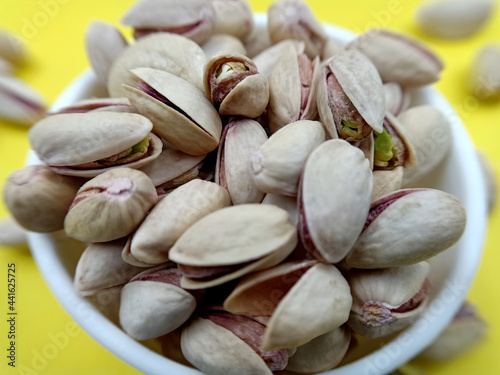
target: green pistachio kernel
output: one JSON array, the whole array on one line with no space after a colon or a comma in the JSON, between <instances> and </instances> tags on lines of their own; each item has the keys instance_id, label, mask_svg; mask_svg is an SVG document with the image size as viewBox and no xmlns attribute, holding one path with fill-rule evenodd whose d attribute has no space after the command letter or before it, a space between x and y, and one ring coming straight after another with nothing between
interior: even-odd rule
<instances>
[{"instance_id":1,"label":"green pistachio kernel","mask_svg":"<svg viewBox=\"0 0 500 375\"><path fill-rule=\"evenodd\" d=\"M145 137L145 138L133 146L132 145L132 149L129 155L132 155L138 153L145 153L147 150L149 146L149 137Z\"/></svg>"},{"instance_id":2,"label":"green pistachio kernel","mask_svg":"<svg viewBox=\"0 0 500 375\"><path fill-rule=\"evenodd\" d=\"M359 138L361 135L361 126L358 124L352 121L346 120L342 120L341 123L341 136L343 137L347 136L348 137Z\"/></svg>"},{"instance_id":3,"label":"green pistachio kernel","mask_svg":"<svg viewBox=\"0 0 500 375\"><path fill-rule=\"evenodd\" d=\"M375 132L376 136L374 145L375 151L374 164L377 166L384 167L388 166L389 162L395 157L396 153L394 149L394 146L391 135L385 130L385 127L381 133Z\"/></svg>"}]
</instances>

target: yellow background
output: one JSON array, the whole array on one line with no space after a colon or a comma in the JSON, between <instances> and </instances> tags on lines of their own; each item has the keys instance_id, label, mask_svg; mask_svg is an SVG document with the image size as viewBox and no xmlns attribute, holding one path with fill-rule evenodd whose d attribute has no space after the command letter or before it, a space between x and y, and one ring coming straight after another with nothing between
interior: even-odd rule
<instances>
[{"instance_id":1,"label":"yellow background","mask_svg":"<svg viewBox=\"0 0 500 375\"><path fill-rule=\"evenodd\" d=\"M28 248L0 247L0 373L5 374L135 374L139 373L116 358L78 328L52 295L34 264ZM331 1L309 0L318 18L360 32L374 26L380 26L404 32L422 39L442 58L446 65L442 78L437 86L461 115L478 149L482 150L492 160L497 177L500 170L500 101L480 102L468 91L467 84L469 70L475 54L485 43L500 42L500 9L479 33L465 40L443 41L426 37L417 30L413 21L413 13L421 1L395 0L371 0ZM116 24L133 1L73 0L0 0L0 26L23 36L31 54L29 63L16 73L35 88L51 103L71 80L88 66L83 43L85 29L91 19L99 19ZM500 241L500 233L497 229L500 222L500 213L497 208L491 215L482 264L468 298L476 306L489 325L488 336L480 345L465 355L452 361L440 364L418 364L429 374L500 374L498 352L500 345L500 326L497 320L500 309L497 286L500 279L498 268L500 257L497 252ZM0 120L0 190L6 177L14 170L23 167L28 147L26 130L14 124ZM6 286L7 264L13 262L17 264L18 353L16 370L9 368L6 360L8 326L5 318L7 309ZM254 11L265 12L271 1L255 0L250 2ZM0 201L0 217L8 215L5 206ZM54 345L57 336L60 346ZM129 36L129 29L121 28Z\"/></svg>"}]
</instances>

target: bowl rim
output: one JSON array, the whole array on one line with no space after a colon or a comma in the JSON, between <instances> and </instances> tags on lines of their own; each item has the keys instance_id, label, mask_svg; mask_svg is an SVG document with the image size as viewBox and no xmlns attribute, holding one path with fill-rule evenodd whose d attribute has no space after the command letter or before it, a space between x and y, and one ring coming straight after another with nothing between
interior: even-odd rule
<instances>
[{"instance_id":1,"label":"bowl rim","mask_svg":"<svg viewBox=\"0 0 500 375\"><path fill-rule=\"evenodd\" d=\"M444 288L437 295L429 305L422 317L400 335L379 349L353 362L323 373L324 375L377 374L389 373L412 359L428 346L449 323L462 304L473 281L481 260L487 227L487 203L483 194L471 194L463 204L469 217L465 231L460 241L467 250L467 254L460 254ZM116 356L136 369L147 374L164 374L166 362L172 372L184 375L201 375L200 371L184 366L157 353L131 338L127 334L101 314L89 301L77 294L73 288L73 279L59 259L54 248L57 237L38 233L28 233L28 240L33 257L45 281L59 302L74 320L95 340ZM424 95L439 109L448 114L452 128L453 148L460 144L460 152L456 153L459 163L467 170L466 191L486 192L484 179L472 140L460 118L451 105L436 88L430 86L423 88ZM92 71L88 69L73 80L63 91L52 106L52 111L73 103L96 79ZM337 25L324 23L327 33L338 37L343 40L351 40L356 34ZM34 152L30 151L28 155L28 164L39 164ZM267 15L256 13L255 18L256 23L264 23ZM446 309L442 310L442 304L446 304ZM102 330L103 325L108 329Z\"/></svg>"}]
</instances>

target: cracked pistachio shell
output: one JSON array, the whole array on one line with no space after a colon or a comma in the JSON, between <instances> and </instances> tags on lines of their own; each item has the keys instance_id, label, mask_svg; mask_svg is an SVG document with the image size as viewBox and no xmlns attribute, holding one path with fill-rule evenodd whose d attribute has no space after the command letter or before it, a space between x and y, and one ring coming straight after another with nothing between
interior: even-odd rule
<instances>
[{"instance_id":1,"label":"cracked pistachio shell","mask_svg":"<svg viewBox=\"0 0 500 375\"><path fill-rule=\"evenodd\" d=\"M208 60L214 55L223 51L228 51L234 53L245 55L247 54L246 49L242 41L234 36L227 34L214 34L201 46Z\"/></svg>"},{"instance_id":2,"label":"cracked pistachio shell","mask_svg":"<svg viewBox=\"0 0 500 375\"><path fill-rule=\"evenodd\" d=\"M305 164L300 183L298 200L299 204L299 230L302 242L308 251L317 258L335 264L344 258L356 241L363 228L370 207L372 188L372 174L369 164L362 151L345 141L336 139L324 142L311 153Z\"/></svg>"},{"instance_id":3,"label":"cracked pistachio shell","mask_svg":"<svg viewBox=\"0 0 500 375\"><path fill-rule=\"evenodd\" d=\"M346 258L346 262L350 267L371 269L409 265L428 259L449 248L459 240L465 229L466 221L466 212L460 201L454 196L446 192L434 189L402 189L385 196L372 203L366 223L362 232Z\"/></svg>"},{"instance_id":4,"label":"cracked pistachio shell","mask_svg":"<svg viewBox=\"0 0 500 375\"><path fill-rule=\"evenodd\" d=\"M381 77L384 82L395 82L404 87L417 87L433 83L439 80L440 74L443 68L443 64L435 54L420 42L405 35L382 29L371 29L359 35L353 42L346 47L349 49L356 49L367 55L376 67Z\"/></svg>"},{"instance_id":5,"label":"cracked pistachio shell","mask_svg":"<svg viewBox=\"0 0 500 375\"><path fill-rule=\"evenodd\" d=\"M393 192L401 189L403 180L404 167L400 166L389 170L377 170L373 171L373 179L372 202L384 196Z\"/></svg>"},{"instance_id":6,"label":"cracked pistachio shell","mask_svg":"<svg viewBox=\"0 0 500 375\"><path fill-rule=\"evenodd\" d=\"M404 174L403 187L408 187L437 167L447 156L451 148L451 144L452 136L450 123L446 116L438 109L430 105L424 105L410 108L401 113L397 118L414 148L415 152L416 164L414 167L404 169Z\"/></svg>"},{"instance_id":7,"label":"cracked pistachio shell","mask_svg":"<svg viewBox=\"0 0 500 375\"><path fill-rule=\"evenodd\" d=\"M480 49L475 56L470 75L470 87L475 96L481 99L494 99L500 96L500 72L498 68L500 61L500 44L488 44Z\"/></svg>"},{"instance_id":8,"label":"cracked pistachio shell","mask_svg":"<svg viewBox=\"0 0 500 375\"><path fill-rule=\"evenodd\" d=\"M133 278L124 286L121 292L121 299L119 315L120 324L127 334L137 340L147 340L162 336L178 328L187 321L196 308L196 298L190 293L179 286L179 280L181 276L177 269L167 265L144 271Z\"/></svg>"},{"instance_id":9,"label":"cracked pistachio shell","mask_svg":"<svg viewBox=\"0 0 500 375\"><path fill-rule=\"evenodd\" d=\"M269 121L269 128L273 133L290 123L300 120L311 120L316 119L317 115L316 93L317 89L318 76L320 72L320 67L319 56L312 61L304 53L297 54L294 44L288 44L281 54L277 62L275 67L269 77L269 104L267 110Z\"/></svg>"},{"instance_id":10,"label":"cracked pistachio shell","mask_svg":"<svg viewBox=\"0 0 500 375\"><path fill-rule=\"evenodd\" d=\"M85 46L88 60L92 68L96 75L102 83L106 84L107 82L110 70L114 62L129 45L125 38L121 33L119 29L112 24L100 21L92 21L87 27L85 35Z\"/></svg>"},{"instance_id":11,"label":"cracked pistachio shell","mask_svg":"<svg viewBox=\"0 0 500 375\"><path fill-rule=\"evenodd\" d=\"M88 113L63 113L46 117L35 124L28 133L28 138L33 149L42 162L52 167L56 173L81 177L94 177L99 174L118 167L126 166L132 168L138 168L157 158L162 148L161 141L151 131L153 126L150 120L143 116L133 113L103 112L92 112ZM147 149L141 151L141 155L134 157L132 147L146 138L150 139Z\"/></svg>"},{"instance_id":12,"label":"cracked pistachio shell","mask_svg":"<svg viewBox=\"0 0 500 375\"><path fill-rule=\"evenodd\" d=\"M168 261L168 252L178 238L193 224L208 214L231 204L228 192L222 187L212 182L199 180L192 180L176 189L159 202L151 211L133 235L130 247L131 254L140 261L151 264L158 264Z\"/></svg>"},{"instance_id":13,"label":"cracked pistachio shell","mask_svg":"<svg viewBox=\"0 0 500 375\"><path fill-rule=\"evenodd\" d=\"M324 49L327 40L327 36L321 23L315 16L310 6L305 1L299 0L279 0L270 5L267 13L268 17L268 27L270 38L273 44L288 39L293 39L300 40L305 42L305 52L311 59L321 55Z\"/></svg>"},{"instance_id":14,"label":"cracked pistachio shell","mask_svg":"<svg viewBox=\"0 0 500 375\"><path fill-rule=\"evenodd\" d=\"M232 35L243 41L250 35L254 27L254 22L252 10L250 3L246 0L211 0L215 16L214 25L214 32Z\"/></svg>"},{"instance_id":15,"label":"cracked pistachio shell","mask_svg":"<svg viewBox=\"0 0 500 375\"><path fill-rule=\"evenodd\" d=\"M146 67L165 71L175 75L187 81L201 90L203 90L203 67L205 63L205 55L201 47L191 40L185 37L176 34L166 33L156 33L142 38L129 46L115 61L110 71L108 79L108 90L110 95L114 97L121 97L125 96L122 86L123 84L133 86L137 83L137 77L129 71L137 68Z\"/></svg>"},{"instance_id":16,"label":"cracked pistachio shell","mask_svg":"<svg viewBox=\"0 0 500 375\"><path fill-rule=\"evenodd\" d=\"M188 361L207 375L217 375L221 374L232 375L251 375L255 374L264 375L272 375L273 373L259 354L245 341L230 330L208 319L197 317L190 322L183 330L181 337L181 346L182 352Z\"/></svg>"},{"instance_id":17,"label":"cracked pistachio shell","mask_svg":"<svg viewBox=\"0 0 500 375\"><path fill-rule=\"evenodd\" d=\"M411 95L398 84L393 82L384 83L385 103L386 107L386 111L390 113L395 116L398 116L402 111L406 110L410 106L411 100Z\"/></svg>"},{"instance_id":18,"label":"cracked pistachio shell","mask_svg":"<svg viewBox=\"0 0 500 375\"><path fill-rule=\"evenodd\" d=\"M211 1L201 0L191 0L187 3L183 0L141 0L134 3L121 20L122 25L133 27L135 40L141 38L151 33L160 32L165 32L178 34L190 39L199 44L203 43L211 34L214 26L214 11Z\"/></svg>"},{"instance_id":19,"label":"cracked pistachio shell","mask_svg":"<svg viewBox=\"0 0 500 375\"><path fill-rule=\"evenodd\" d=\"M68 236L84 242L105 242L125 237L135 230L148 212L157 202L157 196L155 188L149 177L140 171L123 167L107 171L91 179L80 188L66 216L64 223L64 228Z\"/></svg>"},{"instance_id":20,"label":"cracked pistachio shell","mask_svg":"<svg viewBox=\"0 0 500 375\"><path fill-rule=\"evenodd\" d=\"M7 217L0 220L0 246L24 246L28 245L27 238L27 234L26 229L19 224L11 217Z\"/></svg>"},{"instance_id":21,"label":"cracked pistachio shell","mask_svg":"<svg viewBox=\"0 0 500 375\"><path fill-rule=\"evenodd\" d=\"M224 302L224 308L229 312L251 316L270 316L263 339L262 346L263 350L275 350L281 348L293 348L304 344L319 336L335 329L347 321L352 303L352 299L349 287L345 279L335 266L318 262L313 260L284 263L275 267L252 274L241 280ZM298 324L298 322L309 322L306 324Z\"/></svg>"},{"instance_id":22,"label":"cracked pistachio shell","mask_svg":"<svg viewBox=\"0 0 500 375\"><path fill-rule=\"evenodd\" d=\"M309 342L303 345L298 347L296 352L289 359L286 370L298 373L316 373L329 370L337 366L344 357L349 347L351 339L351 331L346 327L342 326L315 338Z\"/></svg>"},{"instance_id":23,"label":"cracked pistachio shell","mask_svg":"<svg viewBox=\"0 0 500 375\"><path fill-rule=\"evenodd\" d=\"M167 72L149 68L138 68L132 70L132 74L140 81L134 86L124 85L125 94L136 109L153 122L153 131L179 150L191 155L204 155L218 147L222 128L221 120L216 110L202 92L185 80Z\"/></svg>"},{"instance_id":24,"label":"cracked pistachio shell","mask_svg":"<svg viewBox=\"0 0 500 375\"><path fill-rule=\"evenodd\" d=\"M249 118L255 118L262 114L268 105L269 97L269 85L267 76L259 73L255 64L252 60L241 54L223 51L212 56L205 65L204 70L204 80L205 94L212 104L217 108L220 115L226 115L241 116Z\"/></svg>"},{"instance_id":25,"label":"cracked pistachio shell","mask_svg":"<svg viewBox=\"0 0 500 375\"><path fill-rule=\"evenodd\" d=\"M423 31L428 34L437 37L448 39L457 39L469 37L478 31L487 21L493 13L495 6L495 1L491 0L440 0L436 1L432 1L422 4L417 10L414 17L416 25Z\"/></svg>"},{"instance_id":26,"label":"cracked pistachio shell","mask_svg":"<svg viewBox=\"0 0 500 375\"><path fill-rule=\"evenodd\" d=\"M64 219L71 204L83 182L78 179L57 174L46 165L30 165L11 173L5 183L3 194L5 205L15 219L21 226L29 231L47 233L63 229Z\"/></svg>"},{"instance_id":27,"label":"cracked pistachio shell","mask_svg":"<svg viewBox=\"0 0 500 375\"><path fill-rule=\"evenodd\" d=\"M253 154L251 160L251 167L253 174L253 180L259 190L268 193L281 194L291 196L296 196L298 191L298 185L301 172L309 154L325 140L325 132L321 123L316 121L302 120L290 124L280 129L275 133L259 148Z\"/></svg>"},{"instance_id":28,"label":"cracked pistachio shell","mask_svg":"<svg viewBox=\"0 0 500 375\"><path fill-rule=\"evenodd\" d=\"M385 98L383 86L380 76L372 62L361 52L354 50L344 50L326 61L323 65L319 77L317 100L318 111L321 120L332 138L340 137L350 141L359 141L367 137L372 129L381 133L385 114ZM351 124L356 125L356 134L345 132L344 127L352 128Z\"/></svg>"},{"instance_id":29,"label":"cracked pistachio shell","mask_svg":"<svg viewBox=\"0 0 500 375\"><path fill-rule=\"evenodd\" d=\"M221 145L218 150L215 178L215 182L227 189L234 205L248 203L260 203L264 197L264 193L258 189L253 180L250 161L253 154L268 139L265 131L259 123L253 120L247 119L232 122L225 126L221 141Z\"/></svg>"},{"instance_id":30,"label":"cracked pistachio shell","mask_svg":"<svg viewBox=\"0 0 500 375\"><path fill-rule=\"evenodd\" d=\"M252 59L260 72L269 76L271 74L282 55L283 54L289 54L289 49L294 49L297 55L304 53L305 47L305 43L301 41L287 39L267 47L254 57Z\"/></svg>"},{"instance_id":31,"label":"cracked pistachio shell","mask_svg":"<svg viewBox=\"0 0 500 375\"><path fill-rule=\"evenodd\" d=\"M131 105L128 99L124 97L120 98L97 98L83 99L76 102L68 106L62 108L54 112L49 112L50 115L66 113L83 113L95 111L103 111L124 112L128 112L133 113L135 110Z\"/></svg>"},{"instance_id":32,"label":"cracked pistachio shell","mask_svg":"<svg viewBox=\"0 0 500 375\"><path fill-rule=\"evenodd\" d=\"M429 263L421 262L413 265L385 269L369 270L353 270L347 277L353 297L353 304L347 325L355 332L365 337L374 338L384 336L402 330L417 320L426 309L428 302L427 294L430 283L426 280L429 273Z\"/></svg>"},{"instance_id":33,"label":"cracked pistachio shell","mask_svg":"<svg viewBox=\"0 0 500 375\"><path fill-rule=\"evenodd\" d=\"M24 63L27 59L28 55L28 51L25 45L20 37L9 31L0 29L0 58L10 62L10 63L18 65Z\"/></svg>"},{"instance_id":34,"label":"cracked pistachio shell","mask_svg":"<svg viewBox=\"0 0 500 375\"><path fill-rule=\"evenodd\" d=\"M91 243L83 252L76 266L74 280L74 287L78 294L84 296L95 295L98 291L109 288L125 284L133 277L143 271L145 268L133 266L123 261L121 254L127 239L119 239L114 241L101 243Z\"/></svg>"},{"instance_id":35,"label":"cracked pistachio shell","mask_svg":"<svg viewBox=\"0 0 500 375\"><path fill-rule=\"evenodd\" d=\"M45 112L45 100L35 89L19 78L7 75L0 75L0 118L8 120L23 125L30 126L41 118Z\"/></svg>"},{"instance_id":36,"label":"cracked pistachio shell","mask_svg":"<svg viewBox=\"0 0 500 375\"><path fill-rule=\"evenodd\" d=\"M272 267L285 259L293 250L297 243L297 232L286 211L276 206L260 204L245 204L223 208L204 217L187 229L172 247L169 254L170 259L180 265L193 266L199 269L222 266L234 266L228 274L218 275L211 279L204 281L194 279L184 276L181 282L181 286L192 289L215 286L240 277L250 272Z\"/></svg>"},{"instance_id":37,"label":"cracked pistachio shell","mask_svg":"<svg viewBox=\"0 0 500 375\"><path fill-rule=\"evenodd\" d=\"M294 225L298 225L298 215L299 217L297 201L296 197L292 197L281 195L275 194L271 194L267 193L262 202L264 204L269 204L274 205L283 209L289 213L290 219Z\"/></svg>"}]
</instances>

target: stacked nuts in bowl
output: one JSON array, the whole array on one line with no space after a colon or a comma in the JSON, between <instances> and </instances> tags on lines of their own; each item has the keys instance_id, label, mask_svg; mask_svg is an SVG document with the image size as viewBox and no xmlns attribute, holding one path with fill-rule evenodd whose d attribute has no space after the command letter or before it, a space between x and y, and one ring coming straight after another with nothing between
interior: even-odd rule
<instances>
[{"instance_id":1,"label":"stacked nuts in bowl","mask_svg":"<svg viewBox=\"0 0 500 375\"><path fill-rule=\"evenodd\" d=\"M29 140L38 162L10 175L4 193L6 205L18 222L31 232L64 234L85 247L69 271L74 278L74 292L94 302L110 320L100 321L105 332L114 321L131 339L126 344L140 352L132 354L110 344L110 349L145 373L156 373L161 366L177 373L193 374L192 366L207 374L312 374L338 368L332 375L368 359L372 346L389 345L429 311L429 306L466 262L455 245L464 234L467 245L480 246L482 226L472 239L467 233L466 217L476 201L468 195L473 186L464 186L466 203L448 191L465 181L460 171L450 177L464 158L454 156L458 141L467 153L469 142L447 110L447 104L428 86L438 80L443 66L434 53L414 39L383 29L370 30L356 37L343 30L319 23L306 3L296 0L276 1L265 16L254 16L247 1L196 1L188 2L141 0L123 17L123 23L134 28L134 42L128 42L114 26L97 22L89 26L86 45L93 72L85 74L71 86L51 112L29 130ZM432 335L397 356L377 373L388 372L421 351L432 340ZM34 243L47 234L31 234L32 249L42 270L48 256ZM462 301L463 289L437 326L442 330ZM437 183L450 189L419 185L437 171L449 180ZM162 354L144 365L131 358L145 358L147 350L132 338ZM454 259L444 269L438 260L450 251ZM463 282L469 283L475 269L468 269ZM108 95L92 96L97 89ZM106 304L97 297L106 294Z\"/></svg>"}]
</instances>

